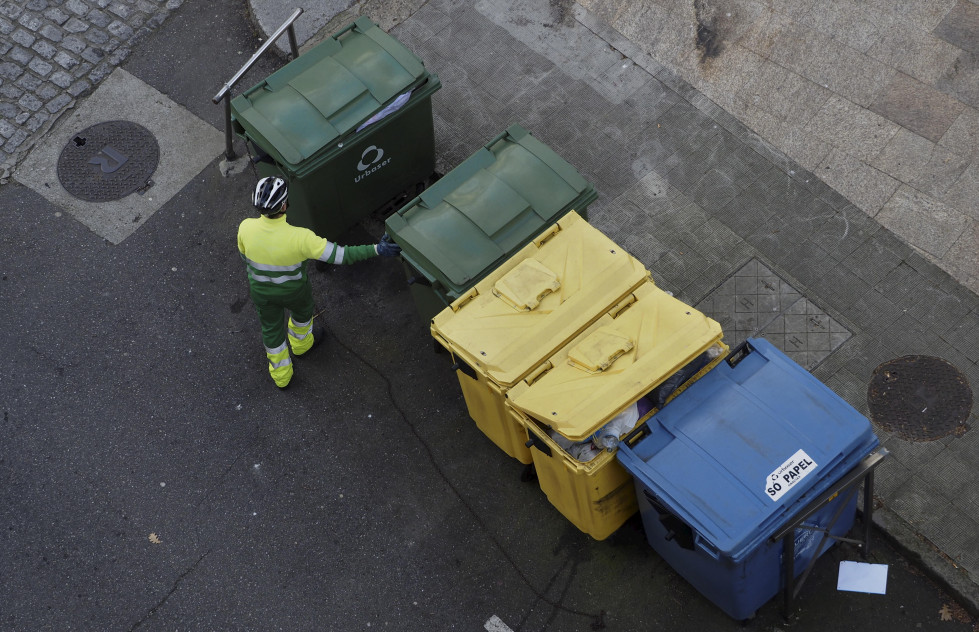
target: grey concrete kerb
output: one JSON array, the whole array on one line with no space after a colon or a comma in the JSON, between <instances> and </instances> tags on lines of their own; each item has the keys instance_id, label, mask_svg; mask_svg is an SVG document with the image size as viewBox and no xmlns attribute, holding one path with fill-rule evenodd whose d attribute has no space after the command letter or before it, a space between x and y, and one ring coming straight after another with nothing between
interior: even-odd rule
<instances>
[{"instance_id":1,"label":"grey concrete kerb","mask_svg":"<svg viewBox=\"0 0 979 632\"><path fill-rule=\"evenodd\" d=\"M883 535L908 558L919 566L924 572L941 586L975 617L979 617L979 587L966 570L959 567L945 557L937 547L926 540L898 516L885 507L874 509L873 522Z\"/></svg>"},{"instance_id":2,"label":"grey concrete kerb","mask_svg":"<svg viewBox=\"0 0 979 632\"><path fill-rule=\"evenodd\" d=\"M248 0L250 15L262 37L266 38L277 30L296 8L301 8L305 11L294 24L297 39L302 52L315 45L359 16L367 16L386 31L401 23L425 4L427 0L328 0L324 2L312 2L308 0ZM288 38L283 35L276 43L275 48L282 54L288 54Z\"/></svg>"}]
</instances>

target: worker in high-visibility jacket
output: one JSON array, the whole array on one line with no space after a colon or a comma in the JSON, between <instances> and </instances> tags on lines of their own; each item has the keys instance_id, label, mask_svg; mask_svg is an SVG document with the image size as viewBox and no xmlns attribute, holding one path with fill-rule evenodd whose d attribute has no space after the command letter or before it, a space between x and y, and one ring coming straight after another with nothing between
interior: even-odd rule
<instances>
[{"instance_id":1,"label":"worker in high-visibility jacket","mask_svg":"<svg viewBox=\"0 0 979 632\"><path fill-rule=\"evenodd\" d=\"M292 354L299 356L311 350L324 336L323 330L313 331L314 302L306 267L309 259L335 264L351 264L378 256L395 257L401 249L385 234L377 245L342 246L318 236L312 230L288 224L286 218L288 188L284 180L277 177L266 177L259 181L253 194L253 203L263 214L257 218L247 218L240 223L237 236L238 248L247 268L251 299L258 312L270 375L280 389L287 388L293 375ZM285 322L285 310L290 312L287 329Z\"/></svg>"}]
</instances>

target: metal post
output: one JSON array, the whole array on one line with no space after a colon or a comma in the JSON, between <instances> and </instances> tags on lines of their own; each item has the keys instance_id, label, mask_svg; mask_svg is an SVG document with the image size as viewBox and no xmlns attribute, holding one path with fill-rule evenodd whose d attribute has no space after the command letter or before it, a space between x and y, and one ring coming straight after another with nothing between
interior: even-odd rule
<instances>
[{"instance_id":1,"label":"metal post","mask_svg":"<svg viewBox=\"0 0 979 632\"><path fill-rule=\"evenodd\" d=\"M225 118L225 133L226 149L225 153L226 159L230 161L235 159L236 157L233 146L233 137L231 121L231 102L230 93L226 93L223 98L224 102Z\"/></svg>"},{"instance_id":2,"label":"metal post","mask_svg":"<svg viewBox=\"0 0 979 632\"><path fill-rule=\"evenodd\" d=\"M790 619L791 605L795 595L794 563L795 547L794 539L795 529L793 528L788 532L783 541L783 561L786 574L785 582L783 608L783 615L786 620Z\"/></svg>"},{"instance_id":3,"label":"metal post","mask_svg":"<svg viewBox=\"0 0 979 632\"><path fill-rule=\"evenodd\" d=\"M287 30L288 34L288 38L293 59L298 58L299 54L298 45L294 27L290 22Z\"/></svg>"}]
</instances>

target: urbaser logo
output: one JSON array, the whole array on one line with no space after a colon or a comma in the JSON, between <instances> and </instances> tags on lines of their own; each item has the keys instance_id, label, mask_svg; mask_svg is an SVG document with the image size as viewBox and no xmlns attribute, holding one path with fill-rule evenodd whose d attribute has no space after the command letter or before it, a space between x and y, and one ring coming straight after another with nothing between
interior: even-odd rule
<instances>
[{"instance_id":1,"label":"urbaser logo","mask_svg":"<svg viewBox=\"0 0 979 632\"><path fill-rule=\"evenodd\" d=\"M391 162L391 158L384 159L384 150L374 145L371 145L365 149L361 156L359 163L357 164L357 168L361 173L354 178L355 184Z\"/></svg>"}]
</instances>

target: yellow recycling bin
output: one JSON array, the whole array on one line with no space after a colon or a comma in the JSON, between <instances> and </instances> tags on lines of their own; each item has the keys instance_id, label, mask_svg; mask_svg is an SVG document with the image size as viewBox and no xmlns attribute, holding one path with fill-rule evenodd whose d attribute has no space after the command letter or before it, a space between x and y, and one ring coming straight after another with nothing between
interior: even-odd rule
<instances>
[{"instance_id":1,"label":"yellow recycling bin","mask_svg":"<svg viewBox=\"0 0 979 632\"><path fill-rule=\"evenodd\" d=\"M531 452L540 485L551 504L582 531L602 541L638 510L632 478L615 457L615 446L585 456L591 460L579 461L563 448L580 441L579 447L649 393L665 399L665 395L655 389L686 367L704 365L684 383L689 384L708 371L726 355L720 324L647 282L630 294L630 301L610 310L508 391L507 407L513 418L527 429L533 447ZM640 423L657 409L647 407L648 412L639 418ZM685 387L680 385L670 398Z\"/></svg>"},{"instance_id":2,"label":"yellow recycling bin","mask_svg":"<svg viewBox=\"0 0 979 632\"><path fill-rule=\"evenodd\" d=\"M546 358L629 295L636 288L649 281L648 273L641 263L584 220L572 210L433 318L431 329L434 339L451 352L469 413L479 429L507 454L525 464L532 463L526 430L505 409L505 395L510 387L524 378Z\"/></svg>"}]
</instances>

